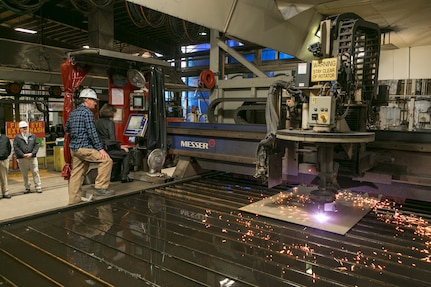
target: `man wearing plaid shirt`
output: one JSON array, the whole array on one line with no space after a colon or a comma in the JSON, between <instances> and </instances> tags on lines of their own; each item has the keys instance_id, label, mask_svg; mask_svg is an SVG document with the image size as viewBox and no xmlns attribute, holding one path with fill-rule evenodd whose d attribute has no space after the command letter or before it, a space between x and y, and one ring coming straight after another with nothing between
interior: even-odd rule
<instances>
[{"instance_id":1,"label":"man wearing plaid shirt","mask_svg":"<svg viewBox=\"0 0 431 287\"><path fill-rule=\"evenodd\" d=\"M95 180L95 188L93 194L96 196L107 196L115 194L113 190L108 189L110 181L111 173L113 162L106 151L103 148L97 133L95 125L93 112L90 110L96 107L98 99L94 90L90 89L83 89L79 96L82 104L70 114L66 124L66 132L70 133L70 142L69 146L71 150L72 160L72 170L69 182L69 204L73 204L81 202L82 193L81 188L86 174L89 168L90 163L98 163L98 174Z\"/></svg>"}]
</instances>

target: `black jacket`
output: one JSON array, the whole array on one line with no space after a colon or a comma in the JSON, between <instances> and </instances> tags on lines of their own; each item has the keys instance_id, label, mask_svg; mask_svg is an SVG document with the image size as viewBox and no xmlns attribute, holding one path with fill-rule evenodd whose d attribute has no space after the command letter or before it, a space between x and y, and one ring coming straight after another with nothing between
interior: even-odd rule
<instances>
[{"instance_id":1,"label":"black jacket","mask_svg":"<svg viewBox=\"0 0 431 287\"><path fill-rule=\"evenodd\" d=\"M23 158L25 153L32 153L32 157L36 157L36 155L39 149L37 138L34 134L29 133L28 136L28 142L27 144L25 140L21 134L20 132L14 139L13 144L14 152L17 158Z\"/></svg>"},{"instance_id":2,"label":"black jacket","mask_svg":"<svg viewBox=\"0 0 431 287\"><path fill-rule=\"evenodd\" d=\"M106 148L106 146L111 145L119 144L119 141L116 140L115 131L115 124L111 119L107 118L101 118L96 121L96 129L103 146Z\"/></svg>"},{"instance_id":3,"label":"black jacket","mask_svg":"<svg viewBox=\"0 0 431 287\"><path fill-rule=\"evenodd\" d=\"M11 152L11 146L9 138L5 135L4 134L0 134L0 160L4 160L8 158L10 156Z\"/></svg>"}]
</instances>

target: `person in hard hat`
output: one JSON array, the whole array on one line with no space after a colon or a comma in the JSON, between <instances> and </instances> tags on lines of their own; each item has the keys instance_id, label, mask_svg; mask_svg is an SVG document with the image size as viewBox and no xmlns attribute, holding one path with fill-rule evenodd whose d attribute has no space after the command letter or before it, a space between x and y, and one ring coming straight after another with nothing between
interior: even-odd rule
<instances>
[{"instance_id":1,"label":"person in hard hat","mask_svg":"<svg viewBox=\"0 0 431 287\"><path fill-rule=\"evenodd\" d=\"M65 131L70 134L70 141L69 145L72 157L72 168L68 191L69 193L69 204L74 204L82 201L82 192L81 188L86 174L89 168L90 163L98 163L98 173L95 182L93 195L98 196L106 196L113 195L114 191L109 189L110 180L113 161L103 147L96 130L93 113L91 110L96 108L98 101L97 93L92 89L83 89L80 93L79 97L81 101L81 105L71 112L65 126Z\"/></svg>"},{"instance_id":2,"label":"person in hard hat","mask_svg":"<svg viewBox=\"0 0 431 287\"><path fill-rule=\"evenodd\" d=\"M1 188L0 199L3 198L9 199L12 197L11 196L8 192L8 177L9 163L9 159L11 152L11 146L9 138L4 134L2 129L2 131L0 131L0 182Z\"/></svg>"},{"instance_id":3,"label":"person in hard hat","mask_svg":"<svg viewBox=\"0 0 431 287\"><path fill-rule=\"evenodd\" d=\"M29 179L28 175L28 171L31 171L32 173L35 189L37 193L42 193L42 186L40 177L39 172L38 161L36 156L39 149L38 141L36 135L29 132L29 124L25 121L19 121L19 128L20 132L15 137L13 143L13 149L19 165L19 168L22 174L25 188L25 193L29 193L31 192Z\"/></svg>"}]
</instances>

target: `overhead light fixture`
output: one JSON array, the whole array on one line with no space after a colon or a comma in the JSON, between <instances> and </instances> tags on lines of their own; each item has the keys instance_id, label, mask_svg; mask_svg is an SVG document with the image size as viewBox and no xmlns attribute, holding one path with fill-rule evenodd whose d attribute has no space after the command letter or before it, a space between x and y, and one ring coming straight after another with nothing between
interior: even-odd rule
<instances>
[{"instance_id":1,"label":"overhead light fixture","mask_svg":"<svg viewBox=\"0 0 431 287\"><path fill-rule=\"evenodd\" d=\"M36 34L37 32L38 31L22 28L16 28L13 30L20 32L31 34Z\"/></svg>"},{"instance_id":2,"label":"overhead light fixture","mask_svg":"<svg viewBox=\"0 0 431 287\"><path fill-rule=\"evenodd\" d=\"M208 34L205 32L200 32L199 35L201 36L205 36Z\"/></svg>"},{"instance_id":3,"label":"overhead light fixture","mask_svg":"<svg viewBox=\"0 0 431 287\"><path fill-rule=\"evenodd\" d=\"M91 48L88 46L90 45L83 45L82 48L87 49Z\"/></svg>"}]
</instances>

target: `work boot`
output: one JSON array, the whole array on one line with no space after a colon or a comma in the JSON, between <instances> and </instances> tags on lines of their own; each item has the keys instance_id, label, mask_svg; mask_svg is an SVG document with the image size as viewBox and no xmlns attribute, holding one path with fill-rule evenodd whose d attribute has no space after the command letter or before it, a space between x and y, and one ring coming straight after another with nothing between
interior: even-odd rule
<instances>
[{"instance_id":1,"label":"work boot","mask_svg":"<svg viewBox=\"0 0 431 287\"><path fill-rule=\"evenodd\" d=\"M123 183L133 182L134 180L128 177L126 177L126 178L121 180L122 184Z\"/></svg>"},{"instance_id":2,"label":"work boot","mask_svg":"<svg viewBox=\"0 0 431 287\"><path fill-rule=\"evenodd\" d=\"M115 191L110 189L99 189L95 188L94 191L94 195L97 196L110 196L115 194Z\"/></svg>"},{"instance_id":3,"label":"work boot","mask_svg":"<svg viewBox=\"0 0 431 287\"><path fill-rule=\"evenodd\" d=\"M31 190L29 188L25 190L24 193L25 194L31 193Z\"/></svg>"}]
</instances>

